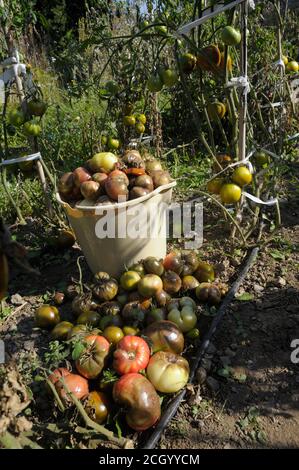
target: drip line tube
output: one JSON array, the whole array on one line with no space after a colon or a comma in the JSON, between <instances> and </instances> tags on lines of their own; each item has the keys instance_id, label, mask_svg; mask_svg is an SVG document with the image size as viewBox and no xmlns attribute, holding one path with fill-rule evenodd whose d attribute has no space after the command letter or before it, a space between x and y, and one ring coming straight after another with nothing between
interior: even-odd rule
<instances>
[{"instance_id":1,"label":"drip line tube","mask_svg":"<svg viewBox=\"0 0 299 470\"><path fill-rule=\"evenodd\" d=\"M206 351L210 343L211 339L215 333L221 321L224 316L229 305L235 296L240 286L257 257L259 248L255 247L252 251L244 264L238 277L227 294L216 315L214 318L210 328L204 337L202 342L192 363L189 381L190 384L194 381L195 374ZM187 391L185 387L171 402L163 414L155 429L142 448L143 449L154 449L161 436L162 433L169 423L175 414Z\"/></svg>"}]
</instances>

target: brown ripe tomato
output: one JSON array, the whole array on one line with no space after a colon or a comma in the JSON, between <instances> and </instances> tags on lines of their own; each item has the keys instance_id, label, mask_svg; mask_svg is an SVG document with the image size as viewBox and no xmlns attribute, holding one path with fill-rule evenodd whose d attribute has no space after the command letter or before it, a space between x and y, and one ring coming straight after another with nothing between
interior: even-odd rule
<instances>
[{"instance_id":1,"label":"brown ripe tomato","mask_svg":"<svg viewBox=\"0 0 299 470\"><path fill-rule=\"evenodd\" d=\"M105 182L105 190L107 194L112 200L117 201L127 200L128 196L128 186L126 182L123 177L116 177L110 178L109 175L107 179Z\"/></svg>"},{"instance_id":2,"label":"brown ripe tomato","mask_svg":"<svg viewBox=\"0 0 299 470\"><path fill-rule=\"evenodd\" d=\"M74 325L71 323L67 321L62 321L55 326L51 333L51 338L54 340L66 340L69 332L73 327Z\"/></svg>"},{"instance_id":3,"label":"brown ripe tomato","mask_svg":"<svg viewBox=\"0 0 299 470\"><path fill-rule=\"evenodd\" d=\"M132 200L140 197L147 196L150 192L150 190L138 186L134 186L129 192L129 199Z\"/></svg>"},{"instance_id":4,"label":"brown ripe tomato","mask_svg":"<svg viewBox=\"0 0 299 470\"><path fill-rule=\"evenodd\" d=\"M117 348L114 352L113 357L113 368L121 375L140 371L146 368L149 361L150 355L150 350L148 345L145 340L137 336L126 336L118 343Z\"/></svg>"},{"instance_id":5,"label":"brown ripe tomato","mask_svg":"<svg viewBox=\"0 0 299 470\"><path fill-rule=\"evenodd\" d=\"M76 240L74 233L70 230L69 230L64 229L60 230L56 240L56 247L62 250L71 248L74 244Z\"/></svg>"},{"instance_id":6,"label":"brown ripe tomato","mask_svg":"<svg viewBox=\"0 0 299 470\"><path fill-rule=\"evenodd\" d=\"M150 191L153 191L154 188L153 183L151 176L150 176L146 174L138 176L135 180L135 182L134 186L141 187Z\"/></svg>"},{"instance_id":7,"label":"brown ripe tomato","mask_svg":"<svg viewBox=\"0 0 299 470\"><path fill-rule=\"evenodd\" d=\"M145 270L147 274L156 274L157 276L161 276L164 272L164 268L162 260L160 260L157 258L152 256L148 256L143 262L143 265Z\"/></svg>"},{"instance_id":8,"label":"brown ripe tomato","mask_svg":"<svg viewBox=\"0 0 299 470\"><path fill-rule=\"evenodd\" d=\"M201 69L207 71L211 71L215 70L215 67L219 66L221 59L221 54L218 47L215 45L209 45L201 50L198 55L197 57L197 61L196 65Z\"/></svg>"},{"instance_id":9,"label":"brown ripe tomato","mask_svg":"<svg viewBox=\"0 0 299 470\"><path fill-rule=\"evenodd\" d=\"M146 329L142 331L142 335L148 339L151 345L152 352L154 353L161 350L164 351L168 351L172 352L176 354L181 354L184 349L184 338L183 334L176 325L176 324L170 321L158 321L149 325Z\"/></svg>"},{"instance_id":10,"label":"brown ripe tomato","mask_svg":"<svg viewBox=\"0 0 299 470\"><path fill-rule=\"evenodd\" d=\"M50 329L56 326L60 321L60 317L58 309L54 306L48 305L42 305L36 310L35 315L35 325L40 328Z\"/></svg>"},{"instance_id":11,"label":"brown ripe tomato","mask_svg":"<svg viewBox=\"0 0 299 470\"><path fill-rule=\"evenodd\" d=\"M165 256L163 263L165 270L168 270L176 272L177 274L181 274L183 270L183 263L182 258L180 253L172 252L168 254Z\"/></svg>"},{"instance_id":12,"label":"brown ripe tomato","mask_svg":"<svg viewBox=\"0 0 299 470\"><path fill-rule=\"evenodd\" d=\"M83 167L79 167L74 170L73 174L75 186L79 187L80 189L81 184L86 181L91 180L91 174Z\"/></svg>"},{"instance_id":13,"label":"brown ripe tomato","mask_svg":"<svg viewBox=\"0 0 299 470\"><path fill-rule=\"evenodd\" d=\"M97 423L100 424L104 423L107 419L111 406L111 404L107 396L102 392L97 391L93 391L88 394L86 401L84 405L85 410L89 417Z\"/></svg>"},{"instance_id":14,"label":"brown ripe tomato","mask_svg":"<svg viewBox=\"0 0 299 470\"><path fill-rule=\"evenodd\" d=\"M76 367L79 373L84 377L88 379L94 379L100 374L104 367L106 359L109 353L110 345L106 338L102 336L93 335L89 335L84 338L84 343L86 343L86 347L80 356L76 361Z\"/></svg>"},{"instance_id":15,"label":"brown ripe tomato","mask_svg":"<svg viewBox=\"0 0 299 470\"><path fill-rule=\"evenodd\" d=\"M77 319L77 324L82 324L86 325L97 326L99 323L101 317L100 316L96 311L87 311L89 310L82 312Z\"/></svg>"},{"instance_id":16,"label":"brown ripe tomato","mask_svg":"<svg viewBox=\"0 0 299 470\"><path fill-rule=\"evenodd\" d=\"M183 268L181 274L182 276L191 275L192 275L197 268L199 262L197 253L194 251L187 251L182 253Z\"/></svg>"},{"instance_id":17,"label":"brown ripe tomato","mask_svg":"<svg viewBox=\"0 0 299 470\"><path fill-rule=\"evenodd\" d=\"M173 271L166 271L164 275L163 276L163 287L164 291L171 295L172 295L180 291L182 285L182 281L179 275Z\"/></svg>"},{"instance_id":18,"label":"brown ripe tomato","mask_svg":"<svg viewBox=\"0 0 299 470\"><path fill-rule=\"evenodd\" d=\"M166 305L171 299L171 297L168 293L163 290L155 294L155 299L157 303L158 306L162 307Z\"/></svg>"},{"instance_id":19,"label":"brown ripe tomato","mask_svg":"<svg viewBox=\"0 0 299 470\"><path fill-rule=\"evenodd\" d=\"M232 160L230 156L226 154L218 154L217 153L216 158L222 169L226 168L228 165L232 163ZM220 170L219 165L215 162L213 166L213 169L217 172Z\"/></svg>"},{"instance_id":20,"label":"brown ripe tomato","mask_svg":"<svg viewBox=\"0 0 299 470\"><path fill-rule=\"evenodd\" d=\"M129 426L136 431L143 431L151 427L159 420L161 413L160 399L153 386L143 375L136 373L131 373L124 375L114 384L113 391L113 398L115 402L126 409L126 421Z\"/></svg>"},{"instance_id":21,"label":"brown ripe tomato","mask_svg":"<svg viewBox=\"0 0 299 470\"><path fill-rule=\"evenodd\" d=\"M95 286L93 290L93 294L94 294L96 298L102 301L108 301L114 299L118 292L118 284L116 280L111 278L109 279L104 279L98 282Z\"/></svg>"}]
</instances>

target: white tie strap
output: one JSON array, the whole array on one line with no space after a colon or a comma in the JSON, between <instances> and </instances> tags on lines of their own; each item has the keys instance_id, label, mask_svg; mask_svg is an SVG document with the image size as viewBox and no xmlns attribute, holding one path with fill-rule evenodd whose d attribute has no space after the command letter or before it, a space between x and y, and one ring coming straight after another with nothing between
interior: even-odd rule
<instances>
[{"instance_id":1,"label":"white tie strap","mask_svg":"<svg viewBox=\"0 0 299 470\"><path fill-rule=\"evenodd\" d=\"M233 87L239 87L243 88L243 94L249 93L250 91L250 84L247 76L242 76L238 77L234 77L224 85L228 88Z\"/></svg>"}]
</instances>

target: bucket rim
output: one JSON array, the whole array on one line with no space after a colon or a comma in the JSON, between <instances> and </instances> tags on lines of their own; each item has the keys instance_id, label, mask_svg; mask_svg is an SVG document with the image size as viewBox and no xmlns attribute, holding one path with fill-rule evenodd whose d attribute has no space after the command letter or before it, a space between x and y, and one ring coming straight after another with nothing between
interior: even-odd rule
<instances>
[{"instance_id":1,"label":"bucket rim","mask_svg":"<svg viewBox=\"0 0 299 470\"><path fill-rule=\"evenodd\" d=\"M141 203L147 200L160 193L171 189L177 185L176 180L169 183L161 186L160 186L148 194L144 196L131 200L119 203L113 203L93 205L79 205L83 203L81 202L87 201L86 199L78 203L77 202L73 208L68 202L62 200L60 196L59 192L56 192L56 199L62 206L67 207L71 209L76 209L82 211L95 211L99 209L99 208L107 210L115 210L133 206Z\"/></svg>"}]
</instances>

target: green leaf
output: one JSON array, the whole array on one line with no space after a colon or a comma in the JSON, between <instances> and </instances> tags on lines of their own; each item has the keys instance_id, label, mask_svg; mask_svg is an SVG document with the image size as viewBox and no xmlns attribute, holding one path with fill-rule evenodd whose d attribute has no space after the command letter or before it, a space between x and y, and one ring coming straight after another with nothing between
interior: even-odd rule
<instances>
[{"instance_id":1,"label":"green leaf","mask_svg":"<svg viewBox=\"0 0 299 470\"><path fill-rule=\"evenodd\" d=\"M236 300L241 301L249 301L254 299L254 295L247 292L244 293L238 296L235 296Z\"/></svg>"},{"instance_id":2,"label":"green leaf","mask_svg":"<svg viewBox=\"0 0 299 470\"><path fill-rule=\"evenodd\" d=\"M278 250L273 250L270 252L270 256L276 260L283 260L285 259L285 255Z\"/></svg>"},{"instance_id":3,"label":"green leaf","mask_svg":"<svg viewBox=\"0 0 299 470\"><path fill-rule=\"evenodd\" d=\"M79 358L83 352L84 352L86 348L85 344L79 341L74 346L72 353L72 359L75 360L79 359Z\"/></svg>"},{"instance_id":4,"label":"green leaf","mask_svg":"<svg viewBox=\"0 0 299 470\"><path fill-rule=\"evenodd\" d=\"M254 419L258 417L260 414L259 409L255 407L251 407L248 412L248 416L250 419Z\"/></svg>"},{"instance_id":5,"label":"green leaf","mask_svg":"<svg viewBox=\"0 0 299 470\"><path fill-rule=\"evenodd\" d=\"M247 428L249 424L249 421L247 417L243 418L245 419L240 419L237 423L239 427L243 430Z\"/></svg>"}]
</instances>

